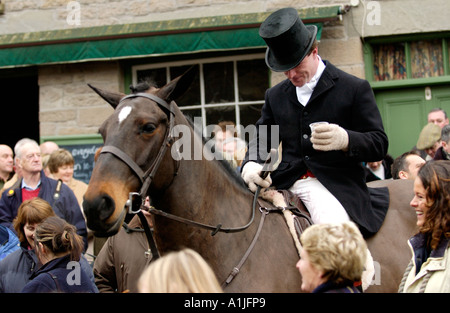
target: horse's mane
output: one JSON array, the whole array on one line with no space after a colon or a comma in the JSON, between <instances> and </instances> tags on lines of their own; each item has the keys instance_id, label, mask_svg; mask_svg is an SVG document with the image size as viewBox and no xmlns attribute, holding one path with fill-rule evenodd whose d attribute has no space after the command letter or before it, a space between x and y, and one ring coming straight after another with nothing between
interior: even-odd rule
<instances>
[{"instance_id":1,"label":"horse's mane","mask_svg":"<svg viewBox=\"0 0 450 313\"><path fill-rule=\"evenodd\" d=\"M149 90L151 88L158 88L156 83L154 81L150 80L143 80L145 81L140 81L138 84L129 86L131 93L136 94L136 93L145 92Z\"/></svg>"},{"instance_id":2,"label":"horse's mane","mask_svg":"<svg viewBox=\"0 0 450 313\"><path fill-rule=\"evenodd\" d=\"M213 152L215 156L214 161L219 163L219 164L225 171L233 180L233 181L241 187L248 191L248 190L247 186L237 171L232 167L230 163L223 159L223 156L220 155L218 151L215 151L214 147L211 147L211 151ZM191 117L189 116L184 115L189 124L194 131L198 133L196 134L201 137L203 145L207 144L207 142L212 138L209 138L205 137L201 131L202 130L198 131L194 126L194 123Z\"/></svg>"}]
</instances>

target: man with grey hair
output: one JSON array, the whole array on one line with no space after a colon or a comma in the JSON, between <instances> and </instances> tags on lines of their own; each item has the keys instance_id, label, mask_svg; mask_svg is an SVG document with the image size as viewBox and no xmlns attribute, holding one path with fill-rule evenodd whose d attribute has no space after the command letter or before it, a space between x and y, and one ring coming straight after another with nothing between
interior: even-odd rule
<instances>
[{"instance_id":1,"label":"man with grey hair","mask_svg":"<svg viewBox=\"0 0 450 313\"><path fill-rule=\"evenodd\" d=\"M450 160L450 125L446 125L442 128L441 135L441 146L436 152L434 158L434 160Z\"/></svg>"},{"instance_id":2,"label":"man with grey hair","mask_svg":"<svg viewBox=\"0 0 450 313\"><path fill-rule=\"evenodd\" d=\"M41 198L49 202L56 214L77 228L77 233L83 238L86 250L87 248L87 232L86 225L76 198L72 190L60 181L55 180L45 176L42 167L41 152L38 143L33 139L25 138L18 141L14 148L16 165L22 173L22 177L18 183L4 191L0 200L0 224L1 224L13 230L12 223L17 214L19 207L23 201L37 197Z\"/></svg>"}]
</instances>

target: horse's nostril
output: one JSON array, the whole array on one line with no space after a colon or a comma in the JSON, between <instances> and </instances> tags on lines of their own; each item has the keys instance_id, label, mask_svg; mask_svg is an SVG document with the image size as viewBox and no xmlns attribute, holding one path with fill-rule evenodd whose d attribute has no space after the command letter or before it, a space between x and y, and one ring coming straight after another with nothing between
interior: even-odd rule
<instances>
[{"instance_id":1,"label":"horse's nostril","mask_svg":"<svg viewBox=\"0 0 450 313\"><path fill-rule=\"evenodd\" d=\"M115 205L114 201L109 195L104 195L89 201L85 199L83 204L83 208L88 221L88 227L95 230L101 225L113 214L115 209Z\"/></svg>"},{"instance_id":2,"label":"horse's nostril","mask_svg":"<svg viewBox=\"0 0 450 313\"><path fill-rule=\"evenodd\" d=\"M99 219L103 222L107 220L113 213L115 208L114 206L114 202L112 198L108 196L103 196L98 206L98 215Z\"/></svg>"}]
</instances>

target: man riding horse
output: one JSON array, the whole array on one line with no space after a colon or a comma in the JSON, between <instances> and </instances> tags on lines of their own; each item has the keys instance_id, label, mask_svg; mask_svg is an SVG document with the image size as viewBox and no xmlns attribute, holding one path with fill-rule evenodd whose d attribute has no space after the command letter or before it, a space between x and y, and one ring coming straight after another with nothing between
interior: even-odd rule
<instances>
[{"instance_id":1,"label":"man riding horse","mask_svg":"<svg viewBox=\"0 0 450 313\"><path fill-rule=\"evenodd\" d=\"M346 73L338 69L328 61L323 61L318 54L318 47L316 39L317 27L313 25L304 25L294 8L285 8L272 13L260 26L259 33L268 45L265 61L269 68L276 72L284 72L287 79L267 90L261 116L256 124L258 131L263 124L267 126L268 132L258 132L256 138L249 143L249 148L242 167L242 177L253 192L257 185L268 187L272 184L279 189L289 189L301 199L309 211L314 223L355 221L366 238L373 235L379 230L386 214L388 202L381 206L372 204L370 193L365 181L365 174L360 162L384 159L388 148L388 141L372 90L368 82ZM264 181L259 175L265 158L260 151L266 151L272 147L277 147L279 143L271 142L271 129L277 125L282 146L282 155L280 165ZM314 132L310 128L311 123L327 121L315 127Z\"/></svg>"}]
</instances>

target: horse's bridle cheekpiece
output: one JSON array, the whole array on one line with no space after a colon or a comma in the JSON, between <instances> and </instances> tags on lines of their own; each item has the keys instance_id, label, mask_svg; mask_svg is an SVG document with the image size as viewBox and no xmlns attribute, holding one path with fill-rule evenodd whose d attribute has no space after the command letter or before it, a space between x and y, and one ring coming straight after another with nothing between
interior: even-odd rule
<instances>
[{"instance_id":1,"label":"horse's bridle cheekpiece","mask_svg":"<svg viewBox=\"0 0 450 313\"><path fill-rule=\"evenodd\" d=\"M166 152L168 147L171 146L174 140L172 136L171 136L175 121L175 114L173 109L175 105L173 101L169 104L164 100L154 95L145 93L137 93L126 96L120 100L119 105L125 100L138 97L146 98L157 103L165 112L166 109L169 113L169 126L166 130L164 143L162 144L155 160L145 173L125 152L114 146L104 146L100 153L111 153L128 165L140 180L142 184L141 190L137 193L130 193L130 198L132 196L139 195L143 197L147 194L148 189L159 167L161 161ZM129 213L136 213L139 211L133 211L130 202Z\"/></svg>"}]
</instances>

